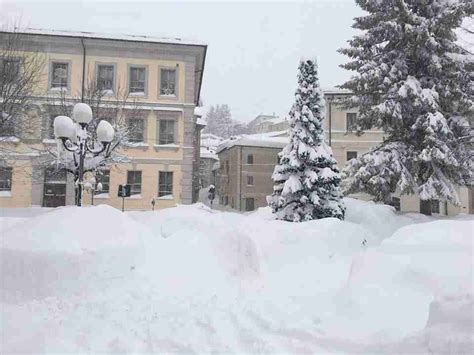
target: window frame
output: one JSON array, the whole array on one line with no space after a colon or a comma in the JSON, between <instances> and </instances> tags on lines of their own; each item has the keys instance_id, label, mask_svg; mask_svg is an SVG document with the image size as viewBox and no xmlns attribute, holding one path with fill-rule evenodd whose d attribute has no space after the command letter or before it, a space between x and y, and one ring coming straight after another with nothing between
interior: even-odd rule
<instances>
[{"instance_id":1,"label":"window frame","mask_svg":"<svg viewBox=\"0 0 474 355\"><path fill-rule=\"evenodd\" d=\"M127 68L127 90L129 95L133 97L134 96L140 96L146 98L148 95L148 65L141 65L129 64ZM142 92L133 92L129 89L131 89L131 73L132 69L144 69L145 73L144 87L144 91Z\"/></svg>"},{"instance_id":2,"label":"window frame","mask_svg":"<svg viewBox=\"0 0 474 355\"><path fill-rule=\"evenodd\" d=\"M254 176L252 175L247 175L247 177L246 182L247 186L254 186Z\"/></svg>"},{"instance_id":3,"label":"window frame","mask_svg":"<svg viewBox=\"0 0 474 355\"><path fill-rule=\"evenodd\" d=\"M112 81L112 88L110 89L101 89L103 93L108 94L114 94L116 91L116 77L117 71L116 67L117 67L116 63L100 62L96 62L95 67L96 84L99 89L99 80L100 68L103 67L112 67L113 76Z\"/></svg>"},{"instance_id":4,"label":"window frame","mask_svg":"<svg viewBox=\"0 0 474 355\"><path fill-rule=\"evenodd\" d=\"M175 196L173 195L174 181L174 175L173 171L159 171L158 178L158 195L157 193L158 198L164 197L167 196ZM165 180L166 180L165 176L171 177L171 181L168 181L162 182L162 176L164 181ZM168 188L166 189L162 189L162 187Z\"/></svg>"},{"instance_id":5,"label":"window frame","mask_svg":"<svg viewBox=\"0 0 474 355\"><path fill-rule=\"evenodd\" d=\"M158 133L157 138L158 140L157 144L160 145L176 144L176 119L172 118L159 118L158 121ZM166 140L166 142L162 141L162 136L163 132L162 127L162 123L166 123L164 122L170 123L171 121L173 126L173 130L172 135L173 135L171 143Z\"/></svg>"},{"instance_id":6,"label":"window frame","mask_svg":"<svg viewBox=\"0 0 474 355\"><path fill-rule=\"evenodd\" d=\"M255 209L255 198L253 197L246 197L245 200L245 211L247 212L254 211ZM249 202L252 201L252 203L253 209L249 209Z\"/></svg>"},{"instance_id":7,"label":"window frame","mask_svg":"<svg viewBox=\"0 0 474 355\"><path fill-rule=\"evenodd\" d=\"M440 200L436 199L431 199L431 213L434 214L440 214Z\"/></svg>"},{"instance_id":8,"label":"window frame","mask_svg":"<svg viewBox=\"0 0 474 355\"><path fill-rule=\"evenodd\" d=\"M0 166L0 192L10 192L11 194L13 182L13 167L4 166ZM4 179L2 172L9 172L9 179ZM7 178L8 174L4 176Z\"/></svg>"},{"instance_id":9,"label":"window frame","mask_svg":"<svg viewBox=\"0 0 474 355\"><path fill-rule=\"evenodd\" d=\"M179 83L179 64L174 65L176 66L159 66L158 69L157 92L159 98L177 99L178 97ZM162 74L164 70L174 70L175 72L175 85L174 94L163 94L161 93L162 85L163 74Z\"/></svg>"},{"instance_id":10,"label":"window frame","mask_svg":"<svg viewBox=\"0 0 474 355\"><path fill-rule=\"evenodd\" d=\"M145 118L139 117L129 117L131 118L127 118L127 129L129 134L127 137L127 142L132 144L141 143L145 143L146 133L146 125ZM142 126L141 129L141 140L131 140L130 137L130 128L131 122L133 122L140 121Z\"/></svg>"},{"instance_id":11,"label":"window frame","mask_svg":"<svg viewBox=\"0 0 474 355\"><path fill-rule=\"evenodd\" d=\"M18 70L16 74L16 77L19 77L22 71L22 65L23 59L20 57L0 57L0 74L2 73L4 65L4 62L16 62L18 65ZM13 78L10 80L14 80L16 78Z\"/></svg>"},{"instance_id":12,"label":"window frame","mask_svg":"<svg viewBox=\"0 0 474 355\"><path fill-rule=\"evenodd\" d=\"M253 153L251 154L247 154L246 159L246 164L249 165L254 165L254 157Z\"/></svg>"},{"instance_id":13,"label":"window frame","mask_svg":"<svg viewBox=\"0 0 474 355\"><path fill-rule=\"evenodd\" d=\"M127 170L127 185L130 185L130 195L132 196L137 195L141 195L142 189L143 178L141 170ZM132 173L136 174L139 173L140 181L139 183L135 182L132 183L130 180L133 180L130 178L130 174ZM135 186L139 186L139 192L133 191L134 187Z\"/></svg>"},{"instance_id":14,"label":"window frame","mask_svg":"<svg viewBox=\"0 0 474 355\"><path fill-rule=\"evenodd\" d=\"M390 201L390 205L395 208L396 211L400 211L401 209L401 198L396 196L392 196Z\"/></svg>"},{"instance_id":15,"label":"window frame","mask_svg":"<svg viewBox=\"0 0 474 355\"><path fill-rule=\"evenodd\" d=\"M357 130L357 112L346 112L346 132L349 132L347 133L353 132ZM352 122L352 125L349 125L350 120L349 119L349 115L353 115L354 118Z\"/></svg>"},{"instance_id":16,"label":"window frame","mask_svg":"<svg viewBox=\"0 0 474 355\"><path fill-rule=\"evenodd\" d=\"M97 191L97 187L95 190L93 195L108 194L110 193L110 169L101 169L97 171L96 178L97 184L100 183L101 183L104 188L105 185L109 186L107 190L103 189L99 191ZM102 179L105 175L107 177L107 181L105 184L102 180Z\"/></svg>"},{"instance_id":17,"label":"window frame","mask_svg":"<svg viewBox=\"0 0 474 355\"><path fill-rule=\"evenodd\" d=\"M59 92L63 91L70 92L71 78L71 61L69 60L51 59L49 65L49 75L48 90L51 92ZM66 64L67 66L67 74L66 87L53 87L54 65L57 64Z\"/></svg>"},{"instance_id":18,"label":"window frame","mask_svg":"<svg viewBox=\"0 0 474 355\"><path fill-rule=\"evenodd\" d=\"M346 162L348 162L353 159L357 159L358 155L358 152L356 151L346 151ZM355 153L355 157L351 158L349 158L350 153Z\"/></svg>"}]
</instances>

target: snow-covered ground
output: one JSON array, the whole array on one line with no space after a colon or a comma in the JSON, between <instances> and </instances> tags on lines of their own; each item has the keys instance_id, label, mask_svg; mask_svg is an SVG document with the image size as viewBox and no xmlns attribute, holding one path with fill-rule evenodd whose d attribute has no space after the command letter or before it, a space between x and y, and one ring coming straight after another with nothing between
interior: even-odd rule
<instances>
[{"instance_id":1,"label":"snow-covered ground","mask_svg":"<svg viewBox=\"0 0 474 355\"><path fill-rule=\"evenodd\" d=\"M212 210L202 204L172 208L160 211L123 213L108 206L18 210L0 210L1 262L1 296L0 353L23 352L97 353L216 352L232 352L403 353L472 353L474 345L473 312L473 219L469 215L451 219L429 217L413 214L397 215L390 207L347 199L347 220L328 219L297 224L275 221L268 209L242 214Z\"/></svg>"}]
</instances>

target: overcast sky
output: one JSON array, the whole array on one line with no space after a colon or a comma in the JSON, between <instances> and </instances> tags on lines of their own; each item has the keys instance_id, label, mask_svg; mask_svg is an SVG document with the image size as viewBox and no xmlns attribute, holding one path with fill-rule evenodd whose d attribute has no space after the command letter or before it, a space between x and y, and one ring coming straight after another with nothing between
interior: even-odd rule
<instances>
[{"instance_id":1,"label":"overcast sky","mask_svg":"<svg viewBox=\"0 0 474 355\"><path fill-rule=\"evenodd\" d=\"M139 1L44 1L0 0L0 21L7 21L20 18L22 25L37 28L164 36L198 39L209 44L203 84L202 96L205 106L228 103L234 118L243 121L249 121L260 113L286 115L291 106L296 83L296 68L301 57L315 56L319 61L320 81L323 88L340 84L349 77L350 73L338 67L346 58L335 51L343 47L355 32L351 27L353 17L363 14L353 0L276 1L259 2L229 1L212 2L192 1L187 2Z\"/></svg>"}]
</instances>

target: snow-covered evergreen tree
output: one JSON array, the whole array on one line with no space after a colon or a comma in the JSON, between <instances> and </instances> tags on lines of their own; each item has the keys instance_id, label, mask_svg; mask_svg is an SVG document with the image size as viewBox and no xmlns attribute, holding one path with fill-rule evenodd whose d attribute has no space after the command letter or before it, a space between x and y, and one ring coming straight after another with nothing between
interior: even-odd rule
<instances>
[{"instance_id":1,"label":"snow-covered evergreen tree","mask_svg":"<svg viewBox=\"0 0 474 355\"><path fill-rule=\"evenodd\" d=\"M269 199L270 206L279 219L295 222L331 217L343 219L345 210L339 186L341 180L336 160L333 158L331 149L325 142L323 126L324 112L324 98L319 86L316 62L312 60L302 60L299 65L298 72L298 85L295 95L296 100L289 114L288 120L290 125L290 143L280 152L280 164L276 166L272 177L275 183L273 195Z\"/></svg>"},{"instance_id":2,"label":"snow-covered evergreen tree","mask_svg":"<svg viewBox=\"0 0 474 355\"><path fill-rule=\"evenodd\" d=\"M211 133L220 137L229 138L233 133L234 127L234 123L232 119L231 112L229 106L226 104L219 105L211 106L206 116L207 125L203 131L205 133Z\"/></svg>"},{"instance_id":3,"label":"snow-covered evergreen tree","mask_svg":"<svg viewBox=\"0 0 474 355\"><path fill-rule=\"evenodd\" d=\"M456 186L468 186L473 184L474 167L471 159L473 136L468 121L473 115L473 95L474 89L472 72L473 56L456 44L455 29L460 26L463 18L473 14L474 5L471 1L459 0L356 0L357 4L369 14L356 18L353 27L364 32L349 41L350 47L339 51L352 59L342 67L358 73L341 87L352 91L354 95L346 103L348 107L359 107L357 122L359 134L364 130L376 127L386 132L384 141L368 153L351 162L344 172L345 193L367 192L375 196L376 200L388 201L391 193L398 191L404 194L418 193L422 200L438 199L460 204Z\"/></svg>"}]
</instances>

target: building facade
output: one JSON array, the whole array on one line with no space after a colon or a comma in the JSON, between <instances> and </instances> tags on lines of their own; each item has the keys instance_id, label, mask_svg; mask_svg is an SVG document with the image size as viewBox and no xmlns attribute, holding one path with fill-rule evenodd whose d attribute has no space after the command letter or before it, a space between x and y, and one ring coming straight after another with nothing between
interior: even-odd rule
<instances>
[{"instance_id":1,"label":"building facade","mask_svg":"<svg viewBox=\"0 0 474 355\"><path fill-rule=\"evenodd\" d=\"M227 205L240 211L251 211L257 208L267 206L266 196L273 194L273 183L271 177L275 166L278 162L278 154L287 143L287 137L274 137L266 135L249 135L243 137L227 141L218 148L218 154L220 162L220 168L219 172L220 180L218 191L221 205Z\"/></svg>"},{"instance_id":2,"label":"building facade","mask_svg":"<svg viewBox=\"0 0 474 355\"><path fill-rule=\"evenodd\" d=\"M198 186L199 148L200 144L199 131L203 126L198 123L194 111L199 99L207 47L205 44L177 39L165 39L134 36L114 36L86 33L29 30L21 33L26 50L18 56L35 53L44 57L44 66L39 83L22 120L28 119L30 129L27 133L24 129L13 132L3 132L0 142L2 153L0 172L0 207L57 206L74 204L74 183L71 175L44 166L42 160L48 150L54 149L56 144L52 130L55 106L65 105L71 107L83 98L91 82L101 86L104 94L101 105L111 108L116 102L117 95L122 91L126 98L120 107L126 126L134 128L126 143L118 150L126 159L101 169L97 177L103 187L102 191L84 194L83 203L107 204L120 208L123 201L117 195L119 184L131 184L132 197L126 199L126 209L147 209L151 207L151 200L156 199L156 208L173 206L178 203L192 203L195 199ZM0 31L0 41L10 34Z\"/></svg>"},{"instance_id":3,"label":"building facade","mask_svg":"<svg viewBox=\"0 0 474 355\"><path fill-rule=\"evenodd\" d=\"M331 146L334 156L338 162L339 167L343 168L350 159L355 158L367 152L383 140L383 132L377 129L373 129L365 131L360 136L356 134L355 120L357 116L357 109L352 109L348 110L342 107L338 102L346 96L351 94L347 90L333 89L331 90L324 90L326 105L326 114L324 125L329 145ZM416 195L401 195L398 193L393 194L392 199L392 205L398 210L406 212L418 212L426 214L436 213L444 215L455 215L461 213L474 213L474 190L462 187L458 190L461 202L461 206L455 206L448 203L443 203L437 200L427 201L423 201ZM371 196L364 194L350 196L366 200L370 200Z\"/></svg>"},{"instance_id":4,"label":"building facade","mask_svg":"<svg viewBox=\"0 0 474 355\"><path fill-rule=\"evenodd\" d=\"M249 135L237 139L225 141L218 149L218 153L221 164L221 182L219 192L221 204L228 205L238 210L245 211L267 206L266 197L273 192L273 182L271 178L274 168L278 161L277 155L289 140L287 131L279 132ZM341 169L345 166L348 161L365 153L383 140L383 132L376 129L366 131L360 136L355 133L355 120L357 116L357 109L345 110L337 101L350 93L344 90L325 90L326 108L326 116L323 123L326 134L326 138ZM406 212L437 213L445 215L455 215L459 213L474 213L474 189L460 188L459 192L462 206L456 206L438 201L421 201L417 195L406 195L394 194L392 198L392 205L398 210ZM367 200L371 199L371 195L363 194L358 194L351 197ZM262 124L263 120L256 124Z\"/></svg>"}]
</instances>

